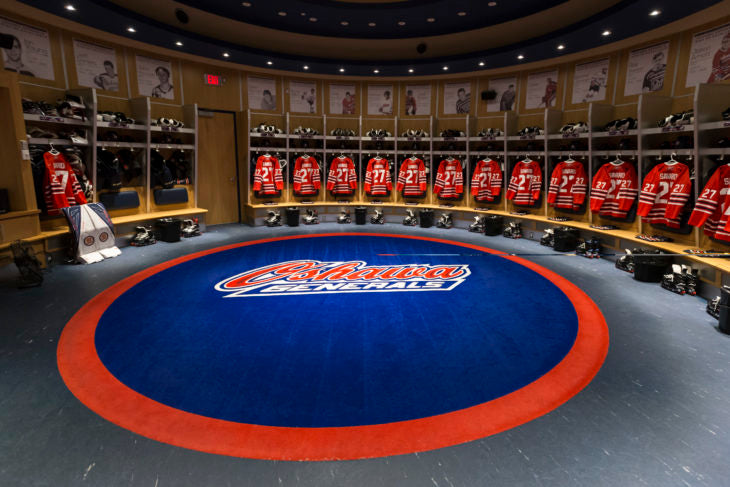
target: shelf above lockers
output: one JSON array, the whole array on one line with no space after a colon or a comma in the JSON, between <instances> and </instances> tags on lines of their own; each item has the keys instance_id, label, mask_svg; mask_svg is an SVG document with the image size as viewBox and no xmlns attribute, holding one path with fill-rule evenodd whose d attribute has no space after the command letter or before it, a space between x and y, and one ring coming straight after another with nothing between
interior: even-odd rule
<instances>
[{"instance_id":1,"label":"shelf above lockers","mask_svg":"<svg viewBox=\"0 0 730 487\"><path fill-rule=\"evenodd\" d=\"M644 135L670 134L679 133L692 133L694 130L694 124L681 126L673 127L659 127L647 128L641 129L641 134Z\"/></svg>"},{"instance_id":2,"label":"shelf above lockers","mask_svg":"<svg viewBox=\"0 0 730 487\"><path fill-rule=\"evenodd\" d=\"M370 137L362 136L364 137L360 137L360 140L364 142L394 142L396 139L396 137Z\"/></svg>"},{"instance_id":3,"label":"shelf above lockers","mask_svg":"<svg viewBox=\"0 0 730 487\"><path fill-rule=\"evenodd\" d=\"M643 150L642 153L643 156L652 157L668 157L674 154L681 157L694 157L694 149L651 149L649 150Z\"/></svg>"},{"instance_id":4,"label":"shelf above lockers","mask_svg":"<svg viewBox=\"0 0 730 487\"><path fill-rule=\"evenodd\" d=\"M467 137L433 137L430 139L434 142L466 142L470 139Z\"/></svg>"},{"instance_id":5,"label":"shelf above lockers","mask_svg":"<svg viewBox=\"0 0 730 487\"><path fill-rule=\"evenodd\" d=\"M126 148L130 149L135 148L146 148L148 144L140 142L128 142L106 141L98 141L96 146L102 148Z\"/></svg>"},{"instance_id":6,"label":"shelf above lockers","mask_svg":"<svg viewBox=\"0 0 730 487\"><path fill-rule=\"evenodd\" d=\"M148 127L142 124L128 124L116 122L111 122L97 121L97 128L109 128L117 130L127 130L142 131L146 131Z\"/></svg>"},{"instance_id":7,"label":"shelf above lockers","mask_svg":"<svg viewBox=\"0 0 730 487\"><path fill-rule=\"evenodd\" d=\"M149 145L151 149L156 149L158 150L163 149L186 150L194 150L196 145L190 144L171 144L157 143L153 143ZM142 147L146 146L142 143Z\"/></svg>"},{"instance_id":8,"label":"shelf above lockers","mask_svg":"<svg viewBox=\"0 0 730 487\"><path fill-rule=\"evenodd\" d=\"M35 138L29 138L27 142L31 145L42 145L65 146L75 146L86 147L89 145L88 142L83 143L73 142L68 139L63 139Z\"/></svg>"},{"instance_id":9,"label":"shelf above lockers","mask_svg":"<svg viewBox=\"0 0 730 487\"><path fill-rule=\"evenodd\" d=\"M504 142L507 140L505 136L501 136L493 137L486 136L482 137L477 136L473 137L469 137L468 140L469 143L493 142Z\"/></svg>"},{"instance_id":10,"label":"shelf above lockers","mask_svg":"<svg viewBox=\"0 0 730 487\"><path fill-rule=\"evenodd\" d=\"M550 140L583 139L589 139L589 133L569 133L567 134L551 134L546 137Z\"/></svg>"},{"instance_id":11,"label":"shelf above lockers","mask_svg":"<svg viewBox=\"0 0 730 487\"><path fill-rule=\"evenodd\" d=\"M595 131L591 133L591 138L595 139L604 138L634 137L638 135L638 129L630 129L632 130L610 131Z\"/></svg>"},{"instance_id":12,"label":"shelf above lockers","mask_svg":"<svg viewBox=\"0 0 730 487\"><path fill-rule=\"evenodd\" d=\"M84 121L65 117L57 117L34 114L24 113L23 115L25 121L49 123L58 124L88 127L92 126L92 122L88 119Z\"/></svg>"},{"instance_id":13,"label":"shelf above lockers","mask_svg":"<svg viewBox=\"0 0 730 487\"><path fill-rule=\"evenodd\" d=\"M195 134L195 129L191 128L187 128L169 127L151 126L150 129L151 132L167 132L185 134Z\"/></svg>"},{"instance_id":14,"label":"shelf above lockers","mask_svg":"<svg viewBox=\"0 0 730 487\"><path fill-rule=\"evenodd\" d=\"M721 130L725 130L730 131L730 120L724 120L720 121L702 123L698 126L700 131Z\"/></svg>"}]
</instances>

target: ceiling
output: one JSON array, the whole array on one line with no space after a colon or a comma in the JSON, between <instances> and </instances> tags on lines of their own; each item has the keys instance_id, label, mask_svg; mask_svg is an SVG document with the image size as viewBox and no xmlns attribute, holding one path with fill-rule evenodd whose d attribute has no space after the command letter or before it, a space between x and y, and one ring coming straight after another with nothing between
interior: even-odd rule
<instances>
[{"instance_id":1,"label":"ceiling","mask_svg":"<svg viewBox=\"0 0 730 487\"><path fill-rule=\"evenodd\" d=\"M678 20L719 3L724 0L693 0L685 3L672 0L278 0L18 0L26 4L100 30L150 44L201 56L250 66L308 73L383 76L431 75L444 73L473 72L479 69L506 67L582 51L637 35ZM69 2L77 8L73 12L64 8ZM660 9L660 15L648 15L654 9Z\"/></svg>"},{"instance_id":2,"label":"ceiling","mask_svg":"<svg viewBox=\"0 0 730 487\"><path fill-rule=\"evenodd\" d=\"M614 7L621 0L522 0L518 1L428 0L381 3L355 3L331 0L290 0L274 2L251 0L245 8L240 1L222 0L109 0L117 7L168 26L178 27L204 36L265 51L319 58L359 60L393 60L437 58L451 56L518 43L569 26ZM179 9L186 13L189 22L182 24L175 14ZM426 44L424 53L417 50L420 44ZM546 15L553 19L546 23Z\"/></svg>"}]
</instances>

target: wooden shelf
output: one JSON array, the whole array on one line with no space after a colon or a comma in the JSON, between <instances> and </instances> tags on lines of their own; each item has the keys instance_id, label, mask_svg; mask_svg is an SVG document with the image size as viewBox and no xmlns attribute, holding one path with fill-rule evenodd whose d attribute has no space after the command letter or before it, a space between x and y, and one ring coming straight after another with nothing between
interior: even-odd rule
<instances>
[{"instance_id":1,"label":"wooden shelf","mask_svg":"<svg viewBox=\"0 0 730 487\"><path fill-rule=\"evenodd\" d=\"M75 143L68 139L59 139L37 138L29 138L28 143L32 145L44 145L65 146L88 146L88 142L84 143Z\"/></svg>"},{"instance_id":2,"label":"wooden shelf","mask_svg":"<svg viewBox=\"0 0 730 487\"><path fill-rule=\"evenodd\" d=\"M97 128L109 128L119 130L123 130L146 131L148 126L140 124L127 124L116 122L111 122L97 121Z\"/></svg>"},{"instance_id":3,"label":"wooden shelf","mask_svg":"<svg viewBox=\"0 0 730 487\"><path fill-rule=\"evenodd\" d=\"M91 126L91 121L88 120L84 121L63 117L54 117L42 115L24 113L23 116L24 120L34 122L51 123L55 124L72 125L88 127Z\"/></svg>"},{"instance_id":4,"label":"wooden shelf","mask_svg":"<svg viewBox=\"0 0 730 487\"><path fill-rule=\"evenodd\" d=\"M694 132L694 124L691 125L687 125L676 127L660 127L646 128L641 130L642 135L646 135L669 134L675 133Z\"/></svg>"}]
</instances>

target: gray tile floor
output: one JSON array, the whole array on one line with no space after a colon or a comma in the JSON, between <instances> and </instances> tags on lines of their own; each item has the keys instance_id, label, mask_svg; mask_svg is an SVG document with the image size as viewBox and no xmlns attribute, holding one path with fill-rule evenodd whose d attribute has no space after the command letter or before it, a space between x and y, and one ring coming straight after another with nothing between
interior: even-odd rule
<instances>
[{"instance_id":1,"label":"gray tile floor","mask_svg":"<svg viewBox=\"0 0 730 487\"><path fill-rule=\"evenodd\" d=\"M125 247L121 257L89 266L54 266L40 289L16 290L13 285L14 266L0 269L0 486L318 486L427 486L446 487L502 485L572 486L633 485L668 486L730 486L730 338L716 330L716 321L706 314L702 298L675 295L654 284L641 283L614 268L612 262L557 254L532 242L477 235L461 230L406 228L399 225L365 226L323 224L313 227L252 228L238 225L211 227L203 236L177 243L138 248ZM234 242L288 234L332 231L404 232L476 243L500 250L528 254L528 258L568 278L584 290L601 308L609 325L612 343L604 366L588 387L558 409L525 425L482 440L429 452L378 459L338 462L274 462L224 457L186 450L149 440L107 422L83 406L65 387L56 369L55 350L62 328L75 311L98 292L122 278L154 264L181 255Z\"/></svg>"}]
</instances>

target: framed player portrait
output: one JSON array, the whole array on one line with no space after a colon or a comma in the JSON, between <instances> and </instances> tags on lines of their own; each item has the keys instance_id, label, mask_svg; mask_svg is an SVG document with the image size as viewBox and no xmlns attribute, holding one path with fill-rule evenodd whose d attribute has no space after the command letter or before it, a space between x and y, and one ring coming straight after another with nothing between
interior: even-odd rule
<instances>
[{"instance_id":1,"label":"framed player portrait","mask_svg":"<svg viewBox=\"0 0 730 487\"><path fill-rule=\"evenodd\" d=\"M698 33L693 36L686 81L687 88L703 83L711 83L730 80L730 23L706 31Z\"/></svg>"},{"instance_id":2,"label":"framed player portrait","mask_svg":"<svg viewBox=\"0 0 730 487\"><path fill-rule=\"evenodd\" d=\"M525 107L526 109L545 108L554 107L556 103L558 87L558 69L549 71L528 74Z\"/></svg>"},{"instance_id":3,"label":"framed player portrait","mask_svg":"<svg viewBox=\"0 0 730 487\"><path fill-rule=\"evenodd\" d=\"M606 99L606 89L608 81L609 65L609 58L599 60L575 65L571 100L573 104L586 103L593 101L602 101Z\"/></svg>"},{"instance_id":4,"label":"framed player portrait","mask_svg":"<svg viewBox=\"0 0 730 487\"><path fill-rule=\"evenodd\" d=\"M635 95L645 92L652 92L661 91L664 87L668 54L669 50L669 40L662 43L631 51L628 59L626 81L624 91L625 96Z\"/></svg>"}]
</instances>

